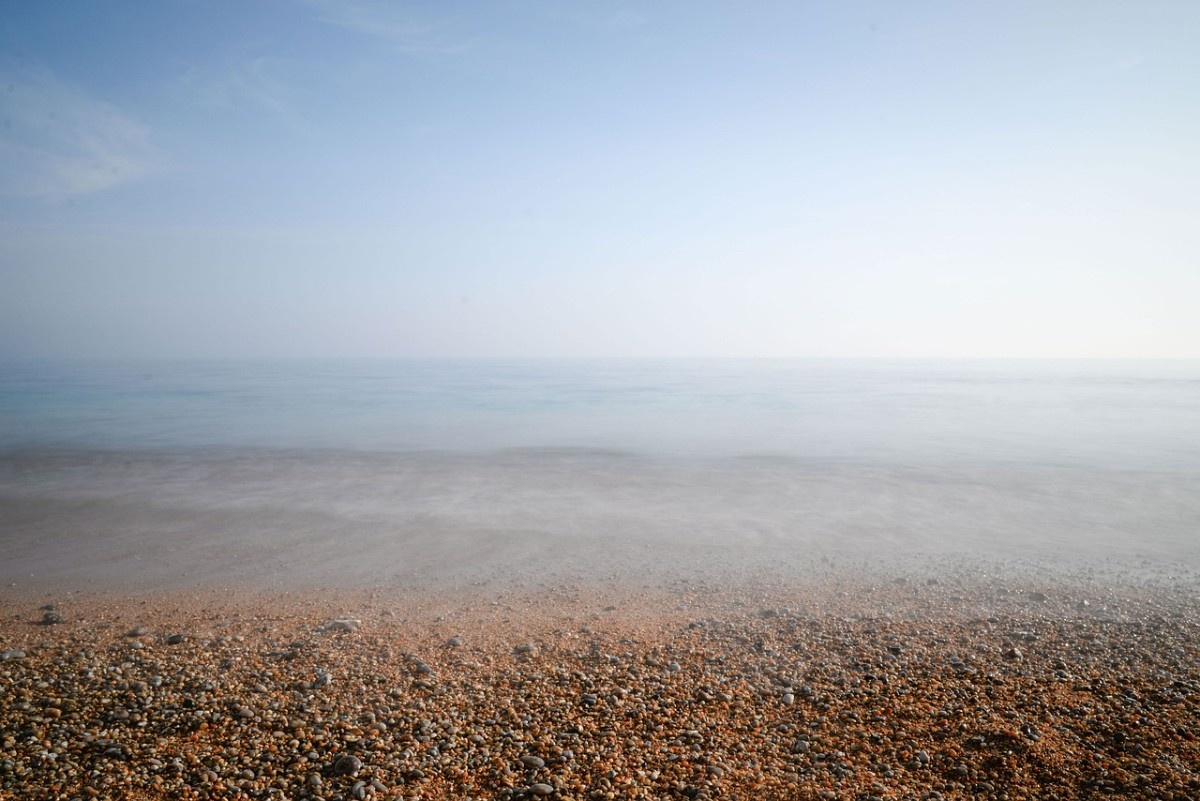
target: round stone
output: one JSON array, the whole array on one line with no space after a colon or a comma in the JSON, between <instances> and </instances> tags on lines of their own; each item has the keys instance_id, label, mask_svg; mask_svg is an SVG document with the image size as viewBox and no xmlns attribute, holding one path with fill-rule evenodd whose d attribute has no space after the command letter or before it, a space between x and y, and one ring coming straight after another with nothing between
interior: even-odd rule
<instances>
[{"instance_id":1,"label":"round stone","mask_svg":"<svg viewBox=\"0 0 1200 801\"><path fill-rule=\"evenodd\" d=\"M334 775L343 776L355 776L362 769L363 763L358 757L350 754L345 754L338 758L333 765L333 771Z\"/></svg>"}]
</instances>

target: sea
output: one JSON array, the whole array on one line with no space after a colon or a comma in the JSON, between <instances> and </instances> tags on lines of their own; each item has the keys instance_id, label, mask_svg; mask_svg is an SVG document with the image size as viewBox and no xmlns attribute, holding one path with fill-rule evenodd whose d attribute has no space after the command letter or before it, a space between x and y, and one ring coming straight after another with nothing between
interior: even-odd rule
<instances>
[{"instance_id":1,"label":"sea","mask_svg":"<svg viewBox=\"0 0 1200 801\"><path fill-rule=\"evenodd\" d=\"M273 574L335 570L397 576L437 569L428 557L503 566L552 552L570 561L573 541L618 549L642 543L657 556L693 546L719 553L868 554L926 559L978 556L1170 573L1200 569L1200 361L1163 360L381 359L0 361L0 550L0 580L128 581L131 569L150 582L227 574L241 564L271 562Z\"/></svg>"}]
</instances>

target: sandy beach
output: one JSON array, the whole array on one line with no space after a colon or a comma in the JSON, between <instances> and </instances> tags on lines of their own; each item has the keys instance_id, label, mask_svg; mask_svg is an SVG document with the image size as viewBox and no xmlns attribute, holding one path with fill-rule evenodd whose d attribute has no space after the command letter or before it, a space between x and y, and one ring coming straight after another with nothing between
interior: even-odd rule
<instances>
[{"instance_id":1,"label":"sandy beach","mask_svg":"<svg viewBox=\"0 0 1200 801\"><path fill-rule=\"evenodd\" d=\"M1200 787L1200 608L1193 580L1132 581L1018 576L971 566L887 570L849 563L794 571L630 573L624 583L559 580L362 588L196 587L143 591L6 588L0 596L0 689L6 701L0 720L0 796L15 798L521 799L720 798L871 799L1196 798Z\"/></svg>"}]
</instances>

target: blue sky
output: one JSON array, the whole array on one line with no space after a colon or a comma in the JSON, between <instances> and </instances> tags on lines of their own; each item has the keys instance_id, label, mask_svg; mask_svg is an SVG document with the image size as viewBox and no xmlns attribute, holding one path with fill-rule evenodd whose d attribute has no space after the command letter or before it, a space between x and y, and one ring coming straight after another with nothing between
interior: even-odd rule
<instances>
[{"instance_id":1,"label":"blue sky","mask_svg":"<svg viewBox=\"0 0 1200 801\"><path fill-rule=\"evenodd\" d=\"M671 356L1200 357L1200 4L1191 2L564 3L560 2L410 3L365 0L109 3L8 3L0 30L0 356Z\"/></svg>"}]
</instances>

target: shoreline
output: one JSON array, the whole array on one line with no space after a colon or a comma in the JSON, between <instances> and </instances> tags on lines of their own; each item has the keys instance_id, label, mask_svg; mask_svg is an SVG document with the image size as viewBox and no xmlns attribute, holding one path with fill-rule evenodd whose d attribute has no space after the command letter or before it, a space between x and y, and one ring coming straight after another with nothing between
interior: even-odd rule
<instances>
[{"instance_id":1,"label":"shoreline","mask_svg":"<svg viewBox=\"0 0 1200 801\"><path fill-rule=\"evenodd\" d=\"M833 569L804 578L705 576L609 585L578 582L379 589L161 589L150 592L43 592L9 587L0 592L0 652L11 655L0 663L0 686L11 701L0 719L0 790L19 796L55 798L634 798L961 798L1195 797L1200 788L1200 601L1192 583L1173 586L972 574L892 577ZM45 615L61 615L62 623L40 625Z\"/></svg>"}]
</instances>

